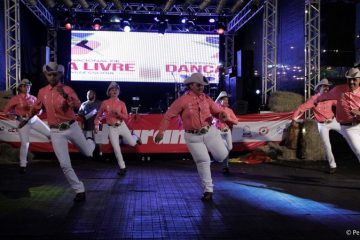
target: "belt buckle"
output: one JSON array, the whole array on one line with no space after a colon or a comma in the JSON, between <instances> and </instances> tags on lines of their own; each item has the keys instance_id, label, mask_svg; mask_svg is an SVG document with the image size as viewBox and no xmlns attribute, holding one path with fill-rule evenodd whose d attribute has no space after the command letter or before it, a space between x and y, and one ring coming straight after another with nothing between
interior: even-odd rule
<instances>
[{"instance_id":1,"label":"belt buckle","mask_svg":"<svg viewBox=\"0 0 360 240\"><path fill-rule=\"evenodd\" d=\"M204 134L208 132L208 127L203 127L199 130L199 134Z\"/></svg>"},{"instance_id":2,"label":"belt buckle","mask_svg":"<svg viewBox=\"0 0 360 240\"><path fill-rule=\"evenodd\" d=\"M62 131L66 130L70 128L70 124L67 122L63 122L59 124L58 127L59 130Z\"/></svg>"}]
</instances>

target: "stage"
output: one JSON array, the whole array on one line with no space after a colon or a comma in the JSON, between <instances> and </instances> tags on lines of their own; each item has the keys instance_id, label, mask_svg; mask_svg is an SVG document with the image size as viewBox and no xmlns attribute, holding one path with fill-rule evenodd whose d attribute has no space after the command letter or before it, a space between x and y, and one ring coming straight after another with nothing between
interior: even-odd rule
<instances>
[{"instance_id":1,"label":"stage","mask_svg":"<svg viewBox=\"0 0 360 240\"><path fill-rule=\"evenodd\" d=\"M213 203L205 203L200 200L202 189L193 160L183 161L176 155L152 157L150 162L143 162L132 155L125 155L128 171L125 177L118 176L116 161L112 158L107 162L86 160L80 155L72 152L73 166L79 177L85 184L87 199L83 204L74 204L73 200L74 194L67 183L54 155L49 153L38 154L34 161L30 162L27 173L23 175L18 174L18 165L0 165L0 239L9 239L45 240L52 239L102 239L106 240L125 239L272 239L280 240L304 239L359 239L355 231L360 229L360 196L359 192L360 172L358 164L347 159L339 159L339 172L333 176L323 172L328 168L325 162L316 163L294 162L277 162L253 165L237 164L230 164L231 174L225 177L221 172L221 164L212 163L212 170L215 187ZM346 235L349 229L352 236Z\"/></svg>"}]
</instances>

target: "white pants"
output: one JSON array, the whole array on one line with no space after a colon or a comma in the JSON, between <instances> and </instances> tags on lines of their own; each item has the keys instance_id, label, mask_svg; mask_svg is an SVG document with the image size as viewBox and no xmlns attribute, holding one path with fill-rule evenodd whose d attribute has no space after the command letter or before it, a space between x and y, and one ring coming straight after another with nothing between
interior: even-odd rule
<instances>
[{"instance_id":1,"label":"white pants","mask_svg":"<svg viewBox=\"0 0 360 240\"><path fill-rule=\"evenodd\" d=\"M209 130L206 134L200 135L193 134L185 132L184 139L197 167L198 173L204 187L204 192L213 192L213 184L211 175L210 164L210 157L209 152L211 153L215 161L222 162L226 158L229 152L224 143L222 139L218 130L212 125Z\"/></svg>"},{"instance_id":2,"label":"white pants","mask_svg":"<svg viewBox=\"0 0 360 240\"><path fill-rule=\"evenodd\" d=\"M124 160L121 151L120 147L119 136L121 136L124 143L125 142L131 146L135 146L136 144L136 139L134 139L130 131L127 126L123 121L120 126L114 127L110 126L109 129L109 135L110 141L112 145L119 167L122 169L126 168Z\"/></svg>"},{"instance_id":3,"label":"white pants","mask_svg":"<svg viewBox=\"0 0 360 240\"><path fill-rule=\"evenodd\" d=\"M219 130L221 136L224 142L226 147L228 150L229 153L231 151L233 147L232 138L232 134L230 130L226 131L228 132L223 132ZM229 156L223 161L223 166L224 168L228 168L228 164Z\"/></svg>"},{"instance_id":4,"label":"white pants","mask_svg":"<svg viewBox=\"0 0 360 240\"><path fill-rule=\"evenodd\" d=\"M337 167L332 151L332 147L330 142L329 133L330 130L334 130L340 133L341 133L340 130L341 130L340 125L336 120L337 119L333 119L331 123L326 124L322 123L318 123L318 130L321 138L325 146L326 156L328 161L331 168L335 168Z\"/></svg>"},{"instance_id":5,"label":"white pants","mask_svg":"<svg viewBox=\"0 0 360 240\"><path fill-rule=\"evenodd\" d=\"M341 133L342 135L346 140L352 150L355 154L359 162L360 162L360 124L352 126L347 126L341 125Z\"/></svg>"},{"instance_id":6,"label":"white pants","mask_svg":"<svg viewBox=\"0 0 360 240\"><path fill-rule=\"evenodd\" d=\"M32 129L42 134L47 137L50 137L50 130L48 126L40 119L36 116L33 116L28 122L27 124L22 127L22 128L18 129L21 141L20 154L19 159L20 157L20 167L26 167L27 165L27 158L29 146L29 142L30 130Z\"/></svg>"},{"instance_id":7,"label":"white pants","mask_svg":"<svg viewBox=\"0 0 360 240\"><path fill-rule=\"evenodd\" d=\"M68 147L68 141L70 141L86 156L91 157L95 148L95 143L90 139L86 140L84 135L82 131L77 122L71 124L69 129L61 131L58 129L51 128L51 139L53 148L62 169L65 176L69 183L76 193L84 192L85 190L83 183L79 180L72 167Z\"/></svg>"}]
</instances>

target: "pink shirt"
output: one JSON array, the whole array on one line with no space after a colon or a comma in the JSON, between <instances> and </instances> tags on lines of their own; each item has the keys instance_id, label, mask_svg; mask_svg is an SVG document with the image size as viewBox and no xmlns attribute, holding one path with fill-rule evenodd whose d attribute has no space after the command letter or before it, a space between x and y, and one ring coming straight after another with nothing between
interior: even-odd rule
<instances>
[{"instance_id":1,"label":"pink shirt","mask_svg":"<svg viewBox=\"0 0 360 240\"><path fill-rule=\"evenodd\" d=\"M212 120L212 116L219 116L219 114L223 112L215 103L212 99L204 94L197 96L191 91L187 91L186 93L174 101L169 108L160 124L159 130L162 132L167 128L169 124L171 119L176 117L180 115L183 125L184 130L194 130L202 128L202 127L211 125Z\"/></svg>"},{"instance_id":2,"label":"pink shirt","mask_svg":"<svg viewBox=\"0 0 360 240\"><path fill-rule=\"evenodd\" d=\"M351 110L360 110L360 87L359 87L353 91L351 91L350 87L346 84L336 86L327 93L325 93L317 100L319 101L323 101L329 99L336 99L337 101L336 112L336 117L337 121L341 124L350 123L352 123L354 117L352 113L351 114Z\"/></svg>"},{"instance_id":3,"label":"pink shirt","mask_svg":"<svg viewBox=\"0 0 360 240\"><path fill-rule=\"evenodd\" d=\"M18 116L24 117L28 117L32 115L32 109L37 99L36 97L26 93L21 93L15 96L14 96L10 99L6 105L3 110L4 113L14 113Z\"/></svg>"},{"instance_id":4,"label":"pink shirt","mask_svg":"<svg viewBox=\"0 0 360 240\"><path fill-rule=\"evenodd\" d=\"M113 99L114 98L110 98L102 102L99 110L94 121L95 123L95 127L99 127L99 125L102 119L105 118L107 124L112 125L120 121L126 121L128 118L128 114L127 109L125 103L117 98Z\"/></svg>"},{"instance_id":5,"label":"pink shirt","mask_svg":"<svg viewBox=\"0 0 360 240\"><path fill-rule=\"evenodd\" d=\"M238 124L238 119L234 113L233 110L228 107L224 107L220 104L217 104L217 106L221 109L227 114L228 120L229 121L224 122L223 120L216 118L215 123L214 125L219 129L223 129L229 127L229 125L227 124L234 125Z\"/></svg>"},{"instance_id":6,"label":"pink shirt","mask_svg":"<svg viewBox=\"0 0 360 240\"><path fill-rule=\"evenodd\" d=\"M310 109L313 111L316 121L320 122L324 122L327 120L333 119L334 118L334 114L332 110L332 106L336 106L337 102L336 100L331 100L320 102L317 103L319 104L315 104L317 100L317 99L323 94L319 93L317 94L312 96L303 104L298 107L295 111L292 117L293 120L296 120L300 118L304 113L306 111Z\"/></svg>"},{"instance_id":7,"label":"pink shirt","mask_svg":"<svg viewBox=\"0 0 360 240\"><path fill-rule=\"evenodd\" d=\"M74 112L74 108L79 108L81 103L77 96L75 92L71 87L59 83L53 87L50 84L40 89L38 94L38 98L34 106L34 110L40 110L44 106L47 113L47 119L49 125L58 125L59 123L76 119L76 116ZM65 100L63 96L57 91L57 86L62 86L66 94L68 94L68 98Z\"/></svg>"}]
</instances>

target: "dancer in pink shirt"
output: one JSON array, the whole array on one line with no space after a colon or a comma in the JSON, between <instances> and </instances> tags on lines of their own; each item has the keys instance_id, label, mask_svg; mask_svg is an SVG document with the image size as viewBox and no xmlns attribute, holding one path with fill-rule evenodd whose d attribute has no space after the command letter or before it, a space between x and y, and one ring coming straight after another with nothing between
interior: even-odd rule
<instances>
[{"instance_id":1,"label":"dancer in pink shirt","mask_svg":"<svg viewBox=\"0 0 360 240\"><path fill-rule=\"evenodd\" d=\"M331 99L337 100L336 111L336 119L340 124L341 128L340 132L346 140L359 161L360 163L360 95L360 68L351 68L346 72L345 76L347 79L347 84L343 84L335 87L327 93L324 94L317 99L317 102L319 102Z\"/></svg>"},{"instance_id":2,"label":"dancer in pink shirt","mask_svg":"<svg viewBox=\"0 0 360 240\"><path fill-rule=\"evenodd\" d=\"M329 130L334 130L340 133L340 125L337 121L332 110L332 106L336 106L338 100L331 100L320 102L317 104L315 104L318 98L325 93L329 92L329 86L331 85L327 79L323 79L315 86L314 90L318 93L314 95L303 104L298 107L294 112L293 117L292 115L293 123L291 124L297 124L296 122L307 110L311 109L314 114L314 117L318 124L318 128L320 136L325 146L326 156L330 166L329 173L334 175L337 166L333 155L329 135Z\"/></svg>"},{"instance_id":3,"label":"dancer in pink shirt","mask_svg":"<svg viewBox=\"0 0 360 240\"><path fill-rule=\"evenodd\" d=\"M95 132L97 133L99 130L99 126L102 118L106 118L106 123L110 126L109 131L109 137L120 169L118 173L120 176L124 176L126 173L126 168L124 160L121 152L119 138L120 135L125 143L131 146L135 146L137 143L137 139L134 139L135 135L132 135L129 129L124 121L128 119L128 114L127 109L125 103L118 98L120 91L119 85L115 82L111 82L107 90L107 94L109 97L109 99L103 101L97 114L95 120Z\"/></svg>"},{"instance_id":4,"label":"dancer in pink shirt","mask_svg":"<svg viewBox=\"0 0 360 240\"><path fill-rule=\"evenodd\" d=\"M226 113L218 107L212 99L203 93L205 85L209 85L207 80L201 73L195 73L183 82L189 90L183 95L173 102L166 113L160 125L159 131L155 138L155 142L159 143L163 138L164 132L169 125L171 119L178 117L180 115L185 131L184 137L188 148L196 164L198 172L204 187L204 192L201 199L204 201L212 201L213 185L210 167L210 157L208 152L210 151L215 160L221 162L227 157L229 152L222 139L218 130L213 125L211 127L213 116L227 121Z\"/></svg>"},{"instance_id":5,"label":"dancer in pink shirt","mask_svg":"<svg viewBox=\"0 0 360 240\"><path fill-rule=\"evenodd\" d=\"M64 75L64 67L54 62L51 62L43 66L43 72L49 84L39 90L38 98L34 106L34 110L40 110L43 106L46 111L50 128L51 140L53 148L65 176L76 194L74 201L79 202L85 201L86 198L84 185L78 178L72 166L68 149L68 141L72 142L85 156L91 157L95 148L95 142L91 139L86 139L81 129L76 120L74 109L79 108L81 103L73 89L65 85L60 82Z\"/></svg>"},{"instance_id":6,"label":"dancer in pink shirt","mask_svg":"<svg viewBox=\"0 0 360 240\"><path fill-rule=\"evenodd\" d=\"M226 91L222 91L219 95L215 101L218 106L226 113L228 118L226 122L221 119L215 118L213 122L217 129L219 129L221 136L222 137L229 152L231 151L233 147L232 140L232 135L231 130L232 126L238 124L238 119L235 114L231 108L229 108L229 96ZM223 173L225 174L229 174L230 172L228 163L229 157L229 155L223 162Z\"/></svg>"},{"instance_id":7,"label":"dancer in pink shirt","mask_svg":"<svg viewBox=\"0 0 360 240\"><path fill-rule=\"evenodd\" d=\"M35 115L32 115L33 106L37 99L35 96L30 95L31 83L28 79L23 79L17 87L19 94L11 98L2 111L7 114L10 119L16 119L19 123L18 131L20 136L21 143L20 152L20 173L26 173L27 159L29 144L30 130L32 129L42 134L47 137L50 137L50 130L48 126L39 118Z\"/></svg>"}]
</instances>

